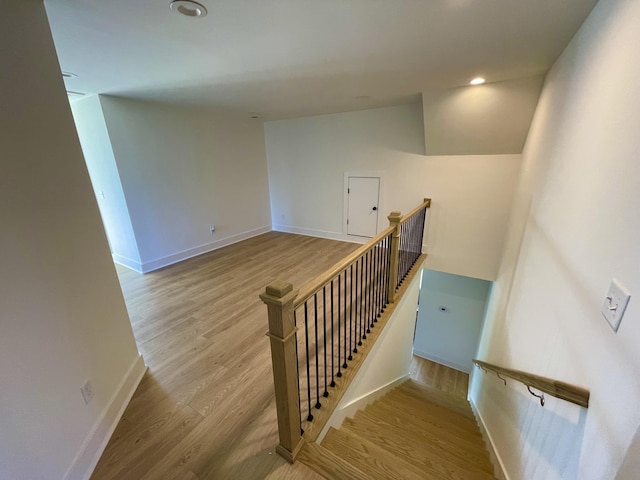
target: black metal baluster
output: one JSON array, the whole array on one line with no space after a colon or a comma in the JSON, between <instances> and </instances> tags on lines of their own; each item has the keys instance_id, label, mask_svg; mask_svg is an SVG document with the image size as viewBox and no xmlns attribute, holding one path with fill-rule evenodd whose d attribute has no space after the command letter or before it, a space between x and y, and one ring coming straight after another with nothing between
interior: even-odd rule
<instances>
[{"instance_id":1,"label":"black metal baluster","mask_svg":"<svg viewBox=\"0 0 640 480\"><path fill-rule=\"evenodd\" d=\"M407 223L407 256L405 264L405 277L410 268L412 255L413 255L412 250L413 250L412 239L412 222L413 216Z\"/></svg>"},{"instance_id":2,"label":"black metal baluster","mask_svg":"<svg viewBox=\"0 0 640 480\"><path fill-rule=\"evenodd\" d=\"M398 288L401 280L402 270L402 244L403 240L402 229L403 229L401 224L400 229L400 236L398 240L399 246L399 251L397 279L396 285L396 289Z\"/></svg>"},{"instance_id":3,"label":"black metal baluster","mask_svg":"<svg viewBox=\"0 0 640 480\"><path fill-rule=\"evenodd\" d=\"M365 308L365 292L363 280L364 278L365 262L365 258L364 254L361 258L360 276L359 280L360 290L360 297L359 301L360 305L360 319L359 317L360 325L360 338L359 345L362 346L362 339L366 339L366 332L364 328Z\"/></svg>"},{"instance_id":4,"label":"black metal baluster","mask_svg":"<svg viewBox=\"0 0 640 480\"><path fill-rule=\"evenodd\" d=\"M411 226L412 222L412 217L406 223L406 251L407 253L405 261L405 277L411 263L412 249L412 230Z\"/></svg>"},{"instance_id":5,"label":"black metal baluster","mask_svg":"<svg viewBox=\"0 0 640 480\"><path fill-rule=\"evenodd\" d=\"M406 258L406 222L401 227L400 248L400 252L401 260L399 264L400 266L400 270L398 276L398 287L401 283L404 278L404 265Z\"/></svg>"},{"instance_id":6,"label":"black metal baluster","mask_svg":"<svg viewBox=\"0 0 640 480\"><path fill-rule=\"evenodd\" d=\"M415 245L416 245L414 265L417 261L421 253L422 248L421 245L421 233L419 228L421 223L422 211L416 215L416 219L414 229Z\"/></svg>"},{"instance_id":7,"label":"black metal baluster","mask_svg":"<svg viewBox=\"0 0 640 480\"><path fill-rule=\"evenodd\" d=\"M334 281L332 278L330 286L330 295L331 313L330 317L331 323L331 381L330 386L335 388L335 380L334 376L335 370L335 358L334 347L335 343L334 328Z\"/></svg>"},{"instance_id":8,"label":"black metal baluster","mask_svg":"<svg viewBox=\"0 0 640 480\"><path fill-rule=\"evenodd\" d=\"M411 246L410 249L410 258L409 265L407 269L407 273L409 271L415 262L415 216L411 217L409 237Z\"/></svg>"},{"instance_id":9,"label":"black metal baluster","mask_svg":"<svg viewBox=\"0 0 640 480\"><path fill-rule=\"evenodd\" d=\"M381 276L382 260L381 253L382 255L381 243L383 242L379 242L376 247L377 259L377 270L376 274L377 294L376 301L377 299L377 319L381 316L383 310L382 305L382 293Z\"/></svg>"},{"instance_id":10,"label":"black metal baluster","mask_svg":"<svg viewBox=\"0 0 640 480\"><path fill-rule=\"evenodd\" d=\"M405 243L405 260L404 264L403 281L405 279L408 268L409 261L408 261L410 254L409 249L410 251L410 226L408 221L405 225L406 226Z\"/></svg>"},{"instance_id":11,"label":"black metal baluster","mask_svg":"<svg viewBox=\"0 0 640 480\"><path fill-rule=\"evenodd\" d=\"M376 282L377 260L377 253L376 248L377 247L373 246L371 251L372 257L372 265L373 263L372 273L372 318L375 323L377 320L377 287Z\"/></svg>"},{"instance_id":12,"label":"black metal baluster","mask_svg":"<svg viewBox=\"0 0 640 480\"><path fill-rule=\"evenodd\" d=\"M304 306L305 337L306 353L306 365L307 377L308 409L309 413L307 419L308 421L312 421L314 417L311 412L311 385L310 376L309 353L309 341L308 318L308 314L307 301L305 301Z\"/></svg>"},{"instance_id":13,"label":"black metal baluster","mask_svg":"<svg viewBox=\"0 0 640 480\"><path fill-rule=\"evenodd\" d=\"M318 409L321 407L320 399L319 384L319 365L318 342L318 312L317 295L317 291L314 295L314 317L315 339L315 347L316 381L316 403L315 408Z\"/></svg>"},{"instance_id":14,"label":"black metal baluster","mask_svg":"<svg viewBox=\"0 0 640 480\"><path fill-rule=\"evenodd\" d=\"M353 360L352 351L351 345L353 345L353 297L354 299L353 290L354 285L353 278L353 262L350 266L350 280L349 284L350 298L349 311L350 309L349 320L349 354L348 359L349 361Z\"/></svg>"},{"instance_id":15,"label":"black metal baluster","mask_svg":"<svg viewBox=\"0 0 640 480\"><path fill-rule=\"evenodd\" d=\"M418 258L418 250L417 241L418 237L417 233L417 229L419 214L416 214L412 219L412 241L413 247L411 267L413 267Z\"/></svg>"},{"instance_id":16,"label":"black metal baluster","mask_svg":"<svg viewBox=\"0 0 640 480\"><path fill-rule=\"evenodd\" d=\"M387 238L387 284L390 284L391 274L391 254L392 234L390 234ZM387 289L386 303L388 304L389 302L389 294Z\"/></svg>"},{"instance_id":17,"label":"black metal baluster","mask_svg":"<svg viewBox=\"0 0 640 480\"><path fill-rule=\"evenodd\" d=\"M427 208L423 209L421 215L421 219L419 228L420 238L419 243L420 249L420 253L422 253L422 248L424 240L424 234L426 219L426 209Z\"/></svg>"},{"instance_id":18,"label":"black metal baluster","mask_svg":"<svg viewBox=\"0 0 640 480\"><path fill-rule=\"evenodd\" d=\"M295 339L296 359L296 367L298 383L298 392L299 408L301 425L303 424L303 419L302 415L303 415L301 406L300 385L299 362L298 342L297 335L297 319L297 312L298 311L294 310L294 329L295 327L294 334ZM304 429L301 427L301 435L304 434Z\"/></svg>"},{"instance_id":19,"label":"black metal baluster","mask_svg":"<svg viewBox=\"0 0 640 480\"><path fill-rule=\"evenodd\" d=\"M338 278L338 320L338 363L338 371L336 375L339 379L342 375L341 370L341 310L341 276L339 273Z\"/></svg>"},{"instance_id":20,"label":"black metal baluster","mask_svg":"<svg viewBox=\"0 0 640 480\"><path fill-rule=\"evenodd\" d=\"M344 354L343 358L344 362L342 366L344 370L348 367L347 360L347 304L346 306L347 298L347 268L344 271L344 283L343 287L344 289L343 294L344 302L343 300L344 309L343 314L344 326L343 330L344 334L344 340L343 344Z\"/></svg>"},{"instance_id":21,"label":"black metal baluster","mask_svg":"<svg viewBox=\"0 0 640 480\"><path fill-rule=\"evenodd\" d=\"M385 310L388 304L388 275L387 271L388 263L388 256L389 252L388 237L385 237L383 245L383 277L382 281L383 287L383 311Z\"/></svg>"},{"instance_id":22,"label":"black metal baluster","mask_svg":"<svg viewBox=\"0 0 640 480\"><path fill-rule=\"evenodd\" d=\"M364 255L366 255L366 266L364 284L365 292L364 296L365 302L364 301L365 309L365 315L364 317L366 329L366 333L368 334L371 332L369 322L369 312L370 308L369 303L369 287L368 283L370 267L369 251Z\"/></svg>"},{"instance_id":23,"label":"black metal baluster","mask_svg":"<svg viewBox=\"0 0 640 480\"><path fill-rule=\"evenodd\" d=\"M377 305L378 287L377 282L378 258L378 252L376 246L372 247L373 263L374 266L373 271L372 281L373 291L372 289L373 296L372 300L373 312L373 319L374 323L377 322L378 310Z\"/></svg>"},{"instance_id":24,"label":"black metal baluster","mask_svg":"<svg viewBox=\"0 0 640 480\"><path fill-rule=\"evenodd\" d=\"M422 215L422 210L416 217L415 233L416 243L416 252L415 256L416 260L417 261L421 253L422 247L421 243L422 241L422 233L420 230L421 221Z\"/></svg>"},{"instance_id":25,"label":"black metal baluster","mask_svg":"<svg viewBox=\"0 0 640 480\"><path fill-rule=\"evenodd\" d=\"M382 314L385 309L385 266L385 254L386 250L385 248L386 238L381 240L380 245L380 275L379 279L380 291L380 313Z\"/></svg>"},{"instance_id":26,"label":"black metal baluster","mask_svg":"<svg viewBox=\"0 0 640 480\"><path fill-rule=\"evenodd\" d=\"M358 258L355 262L355 280L351 280L354 281L355 289L355 324L354 328L355 332L354 346L353 353L358 353L357 345L361 345L361 325L359 321L360 305L360 297L358 293L358 273L359 269L358 266L360 259Z\"/></svg>"},{"instance_id":27,"label":"black metal baluster","mask_svg":"<svg viewBox=\"0 0 640 480\"><path fill-rule=\"evenodd\" d=\"M370 328L374 328L375 309L374 304L374 261L375 259L373 250L368 250L371 258L370 263L371 267L370 269L368 283L369 281L369 289L370 293L369 300L370 307L369 318Z\"/></svg>"},{"instance_id":28,"label":"black metal baluster","mask_svg":"<svg viewBox=\"0 0 640 480\"><path fill-rule=\"evenodd\" d=\"M398 279L401 284L404 277L404 263L407 256L405 252L406 250L407 236L406 221L400 228L400 254L402 257L400 264L400 272L398 275Z\"/></svg>"},{"instance_id":29,"label":"black metal baluster","mask_svg":"<svg viewBox=\"0 0 640 480\"><path fill-rule=\"evenodd\" d=\"M326 312L326 285L324 285L323 288L322 298L323 302L323 335L324 345L323 354L324 360L323 364L324 370L324 390L323 395L325 398L329 395L327 387L327 343Z\"/></svg>"},{"instance_id":30,"label":"black metal baluster","mask_svg":"<svg viewBox=\"0 0 640 480\"><path fill-rule=\"evenodd\" d=\"M379 281L380 295L379 299L380 309L380 314L384 313L385 307L384 299L385 297L385 284L384 280L385 256L385 239L383 238L379 244L380 252L379 250L380 266Z\"/></svg>"}]
</instances>

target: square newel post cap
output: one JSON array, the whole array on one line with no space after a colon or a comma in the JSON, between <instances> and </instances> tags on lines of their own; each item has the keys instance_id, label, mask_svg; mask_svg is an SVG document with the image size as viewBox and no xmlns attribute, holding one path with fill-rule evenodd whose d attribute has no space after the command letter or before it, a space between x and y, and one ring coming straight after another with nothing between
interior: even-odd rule
<instances>
[{"instance_id":1,"label":"square newel post cap","mask_svg":"<svg viewBox=\"0 0 640 480\"><path fill-rule=\"evenodd\" d=\"M400 222L402 218L402 216L401 212L397 211L393 211L389 214L388 219L391 225L396 224Z\"/></svg>"},{"instance_id":2,"label":"square newel post cap","mask_svg":"<svg viewBox=\"0 0 640 480\"><path fill-rule=\"evenodd\" d=\"M294 290L292 283L281 281L275 281L265 287L265 292L259 296L265 304L274 304L283 305L294 300L298 293L298 290Z\"/></svg>"}]
</instances>

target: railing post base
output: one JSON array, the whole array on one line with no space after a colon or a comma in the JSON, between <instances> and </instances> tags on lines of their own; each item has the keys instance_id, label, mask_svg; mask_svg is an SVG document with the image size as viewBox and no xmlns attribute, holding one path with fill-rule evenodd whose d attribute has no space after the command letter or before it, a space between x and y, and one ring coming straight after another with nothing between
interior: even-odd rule
<instances>
[{"instance_id":1,"label":"railing post base","mask_svg":"<svg viewBox=\"0 0 640 480\"><path fill-rule=\"evenodd\" d=\"M302 447L304 443L304 439L301 437L299 440L298 444L294 447L293 451L290 451L284 447L280 444L276 446L276 453L293 465L295 458Z\"/></svg>"}]
</instances>

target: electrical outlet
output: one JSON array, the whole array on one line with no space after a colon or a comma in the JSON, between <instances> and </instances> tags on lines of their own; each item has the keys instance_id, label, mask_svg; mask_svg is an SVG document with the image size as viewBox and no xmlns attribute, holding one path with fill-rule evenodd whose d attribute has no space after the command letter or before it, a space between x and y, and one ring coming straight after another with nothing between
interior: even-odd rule
<instances>
[{"instance_id":1,"label":"electrical outlet","mask_svg":"<svg viewBox=\"0 0 640 480\"><path fill-rule=\"evenodd\" d=\"M211 225L213 226L210 226L210 231L211 235L213 235L215 231L215 226Z\"/></svg>"},{"instance_id":2,"label":"electrical outlet","mask_svg":"<svg viewBox=\"0 0 640 480\"><path fill-rule=\"evenodd\" d=\"M94 396L94 392L92 384L90 380L87 380L80 390L85 403L85 404L89 404L92 399Z\"/></svg>"}]
</instances>

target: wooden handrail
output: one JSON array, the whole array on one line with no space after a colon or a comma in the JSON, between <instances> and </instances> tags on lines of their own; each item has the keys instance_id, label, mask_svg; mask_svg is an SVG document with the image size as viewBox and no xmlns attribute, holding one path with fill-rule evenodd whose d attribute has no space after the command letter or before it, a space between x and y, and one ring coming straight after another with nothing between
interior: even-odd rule
<instances>
[{"instance_id":1,"label":"wooden handrail","mask_svg":"<svg viewBox=\"0 0 640 480\"><path fill-rule=\"evenodd\" d=\"M424 202L403 216L401 222L400 220L400 224L402 224L406 222L410 218L414 215L421 210L426 208L430 208L431 203L431 199L430 198L426 198L422 201Z\"/></svg>"},{"instance_id":2,"label":"wooden handrail","mask_svg":"<svg viewBox=\"0 0 640 480\"><path fill-rule=\"evenodd\" d=\"M300 411L301 402L300 393L296 315L298 307L304 307L303 324L307 377L307 405L309 409L307 423L313 420L309 363L315 347L316 386L314 390L316 394L315 410L324 414L334 409L358 367L347 369L349 360L352 368L360 363L371 348L363 346L363 340L372 345L395 309L394 298L401 296L404 290L392 280L398 269L400 221L420 213L420 219L424 222L424 209L428 208L430 201L426 200L419 206L403 218L399 212L392 212L389 218L391 225L375 237L306 285L298 292L290 283L278 281L268 285L260 297L267 306L269 326L267 334L270 339L278 424L279 444L275 451L292 463L304 442L302 435ZM334 366L331 360L331 387L338 393L327 403L320 403L319 371L318 300L314 296L313 307L313 327L308 327L307 301L322 289L322 301L324 344L320 349L324 354L324 389L323 398L328 398L327 347L324 286L330 283L330 299L331 358L334 359L334 318L333 285L337 276L337 346L338 367L335 378L344 378L344 382L334 382ZM426 256L419 251L416 257L410 259L412 263L402 270L403 279L412 276L411 270L417 261L420 265ZM347 303L347 268L350 273L349 296L356 294L356 307L352 309L354 303L351 297ZM322 425L317 421L309 427L316 437ZM315 340L311 339L312 349L311 357L309 351L309 328L314 328ZM343 296L341 301L341 279L344 271ZM359 288L357 283L358 265L360 261ZM347 327L347 305L349 305L349 326ZM362 351L358 357L351 356L360 350ZM365 279L362 272L366 265ZM313 434L306 433L307 439ZM347 328L349 332L347 345Z\"/></svg>"},{"instance_id":3,"label":"wooden handrail","mask_svg":"<svg viewBox=\"0 0 640 480\"><path fill-rule=\"evenodd\" d=\"M560 381L551 379L534 374L498 366L475 359L472 361L480 367L486 370L490 370L502 375L513 379L522 383L527 387L531 387L558 398L565 400L588 409L590 393L588 390Z\"/></svg>"},{"instance_id":4,"label":"wooden handrail","mask_svg":"<svg viewBox=\"0 0 640 480\"><path fill-rule=\"evenodd\" d=\"M394 231L394 227L388 227L374 238L363 245L323 273L304 285L300 290L293 307L297 308L307 300L324 285L357 260L378 244L384 238Z\"/></svg>"},{"instance_id":5,"label":"wooden handrail","mask_svg":"<svg viewBox=\"0 0 640 480\"><path fill-rule=\"evenodd\" d=\"M294 303L294 308L298 308L316 292L346 268L364 255L381 241L385 237L397 230L396 226L391 225L365 244L360 247L342 260L314 279L304 285L299 291L299 293ZM419 211L425 208L430 208L431 199L425 198L421 204L403 216L399 223L400 224L405 222Z\"/></svg>"}]
</instances>

